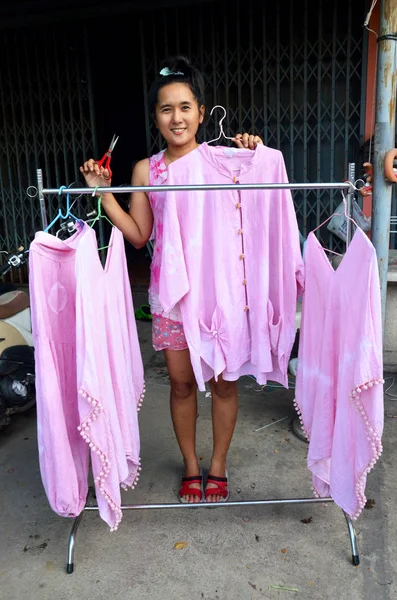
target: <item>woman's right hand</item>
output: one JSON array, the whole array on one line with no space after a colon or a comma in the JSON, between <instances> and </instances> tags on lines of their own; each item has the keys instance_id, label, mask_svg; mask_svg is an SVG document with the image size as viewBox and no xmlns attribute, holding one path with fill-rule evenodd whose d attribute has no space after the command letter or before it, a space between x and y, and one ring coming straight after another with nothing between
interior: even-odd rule
<instances>
[{"instance_id":1,"label":"woman's right hand","mask_svg":"<svg viewBox=\"0 0 397 600\"><path fill-rule=\"evenodd\" d=\"M103 167L97 164L94 159L90 159L83 164L80 168L80 172L83 173L86 182L89 187L109 187L111 184L111 179L109 176L109 171Z\"/></svg>"}]
</instances>

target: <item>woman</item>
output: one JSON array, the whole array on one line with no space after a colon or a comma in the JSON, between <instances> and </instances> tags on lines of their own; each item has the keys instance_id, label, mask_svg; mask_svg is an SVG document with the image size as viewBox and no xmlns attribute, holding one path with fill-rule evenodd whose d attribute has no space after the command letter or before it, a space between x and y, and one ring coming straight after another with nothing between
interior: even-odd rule
<instances>
[{"instance_id":1,"label":"woman","mask_svg":"<svg viewBox=\"0 0 397 600\"><path fill-rule=\"evenodd\" d=\"M171 414L176 437L184 460L185 472L179 494L181 502L197 503L203 501L202 478L196 451L197 386L191 364L180 312L177 306L168 315L164 312L159 301L159 281L161 262L163 208L166 193L155 193L133 192L128 213L124 212L111 193L103 193L102 205L115 226L121 230L125 238L136 248L143 248L154 230L155 245L151 268L151 281L149 291L149 300L153 317L153 345L156 351L164 350L171 385L170 400ZM136 164L132 174L132 186L161 185L167 183L168 165L197 148L197 132L204 119L204 85L201 73L183 57L175 57L166 61L149 93L149 108L156 124L167 145L166 149L155 155L140 161ZM237 382L224 381L220 376L217 381L210 381L212 397L213 452L204 496L207 502L213 503L227 500L229 494L226 466L226 459L236 422L238 407ZM110 186L109 173L90 159L80 168L89 186ZM236 134L234 141L238 147L254 149L262 141L259 136Z\"/></svg>"}]
</instances>

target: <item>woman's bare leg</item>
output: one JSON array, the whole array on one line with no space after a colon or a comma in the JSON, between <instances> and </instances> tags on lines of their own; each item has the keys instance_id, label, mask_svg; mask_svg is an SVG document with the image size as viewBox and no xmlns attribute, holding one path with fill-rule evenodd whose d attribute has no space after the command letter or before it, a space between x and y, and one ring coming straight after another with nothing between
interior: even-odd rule
<instances>
[{"instance_id":1,"label":"woman's bare leg","mask_svg":"<svg viewBox=\"0 0 397 600\"><path fill-rule=\"evenodd\" d=\"M197 388L196 382L190 359L189 349L177 351L171 350L165 350L164 352L171 384L170 401L171 415L175 433L183 457L185 468L185 477L192 477L199 474L200 469L196 453ZM200 500L196 495L188 495L183 498L189 502L199 502ZM196 483L192 483L189 487L200 489L200 485Z\"/></svg>"},{"instance_id":2,"label":"woman's bare leg","mask_svg":"<svg viewBox=\"0 0 397 600\"><path fill-rule=\"evenodd\" d=\"M226 472L226 459L232 438L236 422L238 410L238 399L237 382L231 382L223 380L220 375L217 382L211 379L210 384L212 396L212 412L213 434L213 453L209 473L214 476L220 477L224 477ZM212 495L207 498L207 502L218 502L222 499L220 495ZM215 488L217 484L207 483L207 489Z\"/></svg>"}]
</instances>

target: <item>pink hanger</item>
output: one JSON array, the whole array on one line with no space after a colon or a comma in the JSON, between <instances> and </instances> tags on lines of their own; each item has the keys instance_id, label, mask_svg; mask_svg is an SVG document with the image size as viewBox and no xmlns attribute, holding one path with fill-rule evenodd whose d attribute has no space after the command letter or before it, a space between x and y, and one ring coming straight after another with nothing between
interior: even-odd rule
<instances>
[{"instance_id":1,"label":"pink hanger","mask_svg":"<svg viewBox=\"0 0 397 600\"><path fill-rule=\"evenodd\" d=\"M353 218L348 215L347 212L347 204L345 196L343 190L340 190L342 196L344 207L344 212L342 213L334 213L331 215L323 222L314 229L312 230L312 234L324 225L334 216L342 216L344 213L344 216L352 222L356 227L357 228L359 227ZM323 248L325 252L328 252L339 256L343 256L339 253L338 253L326 248Z\"/></svg>"},{"instance_id":2,"label":"pink hanger","mask_svg":"<svg viewBox=\"0 0 397 600\"><path fill-rule=\"evenodd\" d=\"M313 233L323 226L324 225L334 216L341 216L344 214L346 218L353 222L353 224L357 227L359 227L353 218L348 215L347 212L347 204L345 196L343 190L340 190L342 197L344 205L344 213L333 213L324 221L314 229L312 231Z\"/></svg>"}]
</instances>

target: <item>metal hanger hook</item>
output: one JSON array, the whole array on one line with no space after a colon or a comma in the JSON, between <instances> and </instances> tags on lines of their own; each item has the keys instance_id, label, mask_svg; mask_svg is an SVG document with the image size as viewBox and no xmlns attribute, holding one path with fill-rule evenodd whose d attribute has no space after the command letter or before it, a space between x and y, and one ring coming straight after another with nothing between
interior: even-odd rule
<instances>
[{"instance_id":1,"label":"metal hanger hook","mask_svg":"<svg viewBox=\"0 0 397 600\"><path fill-rule=\"evenodd\" d=\"M223 122L227 115L227 111L226 110L223 106L219 105L215 105L210 111L210 115L212 115L214 110L219 107L224 113L219 122L219 127L220 131L218 136L212 140L208 141L207 144L209 144L220 139L222 137L226 139L227 140L235 141L234 138L229 137L225 135L223 127Z\"/></svg>"},{"instance_id":2,"label":"metal hanger hook","mask_svg":"<svg viewBox=\"0 0 397 600\"><path fill-rule=\"evenodd\" d=\"M223 126L223 122L227 115L227 111L226 110L223 106L219 105L215 105L211 110L210 115L211 117L214 111L214 110L218 108L223 110L223 115L219 121L219 127L222 135L224 133Z\"/></svg>"}]
</instances>

